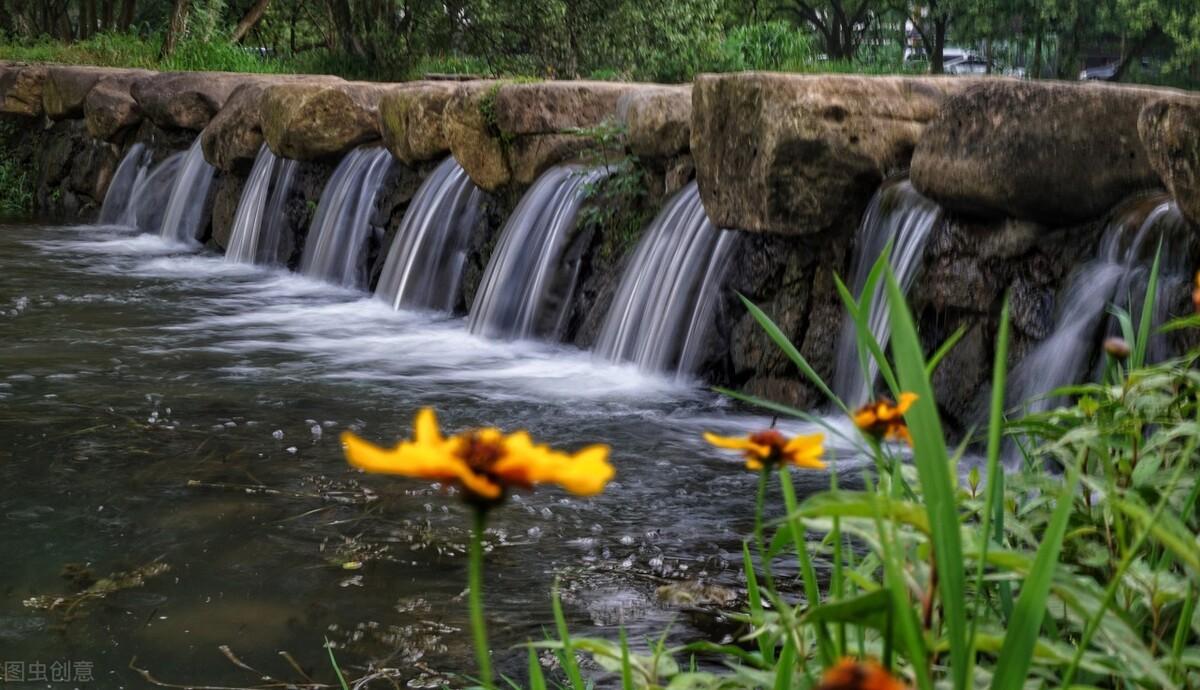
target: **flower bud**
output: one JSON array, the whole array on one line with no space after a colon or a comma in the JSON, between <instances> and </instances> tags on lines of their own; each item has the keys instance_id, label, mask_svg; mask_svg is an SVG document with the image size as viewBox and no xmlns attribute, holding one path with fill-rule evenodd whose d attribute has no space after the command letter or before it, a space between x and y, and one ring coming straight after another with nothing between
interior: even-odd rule
<instances>
[{"instance_id":1,"label":"flower bud","mask_svg":"<svg viewBox=\"0 0 1200 690\"><path fill-rule=\"evenodd\" d=\"M1118 361L1124 361L1131 355L1131 349L1128 343L1123 339L1119 337L1110 337L1104 341L1103 346L1105 351L1109 356Z\"/></svg>"}]
</instances>

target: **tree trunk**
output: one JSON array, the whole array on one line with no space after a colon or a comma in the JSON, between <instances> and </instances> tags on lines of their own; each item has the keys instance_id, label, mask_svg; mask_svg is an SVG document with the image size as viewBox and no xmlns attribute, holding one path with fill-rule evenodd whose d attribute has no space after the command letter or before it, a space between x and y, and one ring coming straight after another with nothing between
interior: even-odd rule
<instances>
[{"instance_id":1,"label":"tree trunk","mask_svg":"<svg viewBox=\"0 0 1200 690\"><path fill-rule=\"evenodd\" d=\"M114 10L114 0L103 0L100 21L100 29L107 32L113 28Z\"/></svg>"},{"instance_id":2,"label":"tree trunk","mask_svg":"<svg viewBox=\"0 0 1200 690\"><path fill-rule=\"evenodd\" d=\"M134 20L136 9L136 0L122 0L121 10L118 27L120 31L128 31Z\"/></svg>"},{"instance_id":3,"label":"tree trunk","mask_svg":"<svg viewBox=\"0 0 1200 690\"><path fill-rule=\"evenodd\" d=\"M232 34L231 41L236 44L241 42L245 37L259 22L265 14L270 4L270 0L256 0L237 24Z\"/></svg>"},{"instance_id":4,"label":"tree trunk","mask_svg":"<svg viewBox=\"0 0 1200 690\"><path fill-rule=\"evenodd\" d=\"M81 7L79 25L79 35L81 39L86 39L92 36L95 32L97 16L97 9L96 0L82 0Z\"/></svg>"},{"instance_id":5,"label":"tree trunk","mask_svg":"<svg viewBox=\"0 0 1200 690\"><path fill-rule=\"evenodd\" d=\"M1042 49L1043 31L1041 26L1039 25L1036 32L1033 59L1027 77L1039 80L1042 66Z\"/></svg>"},{"instance_id":6,"label":"tree trunk","mask_svg":"<svg viewBox=\"0 0 1200 690\"><path fill-rule=\"evenodd\" d=\"M160 53L161 57L166 58L173 53L180 39L186 31L188 15L190 8L190 0L174 0L169 22Z\"/></svg>"},{"instance_id":7,"label":"tree trunk","mask_svg":"<svg viewBox=\"0 0 1200 690\"><path fill-rule=\"evenodd\" d=\"M362 58L366 57L365 50L355 34L353 17L348 0L328 0L328 4L336 31L340 49L346 52Z\"/></svg>"}]
</instances>

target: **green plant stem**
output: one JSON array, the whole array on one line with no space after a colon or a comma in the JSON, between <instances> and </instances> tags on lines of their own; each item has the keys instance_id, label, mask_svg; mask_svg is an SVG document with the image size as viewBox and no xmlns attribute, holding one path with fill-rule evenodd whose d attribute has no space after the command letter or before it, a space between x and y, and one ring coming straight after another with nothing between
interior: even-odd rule
<instances>
[{"instance_id":1,"label":"green plant stem","mask_svg":"<svg viewBox=\"0 0 1200 690\"><path fill-rule=\"evenodd\" d=\"M817 577L807 550L804 524L796 515L798 505L789 470L784 466L779 468L780 485L784 500L804 588L807 601L807 608L812 609L818 607L821 602ZM824 623L818 623L816 629L818 646L824 663L829 666L835 661L832 640Z\"/></svg>"},{"instance_id":2,"label":"green plant stem","mask_svg":"<svg viewBox=\"0 0 1200 690\"><path fill-rule=\"evenodd\" d=\"M483 546L482 542L486 526L487 510L482 508L476 508L473 515L473 526L469 550L469 599L470 621L479 670L480 682L485 689L492 690L494 686L482 599Z\"/></svg>"},{"instance_id":3,"label":"green plant stem","mask_svg":"<svg viewBox=\"0 0 1200 690\"><path fill-rule=\"evenodd\" d=\"M766 585L769 591L773 591L773 577L764 532L764 509L768 481L773 467L765 464L759 472L759 477L756 496L755 519L754 534Z\"/></svg>"}]
</instances>

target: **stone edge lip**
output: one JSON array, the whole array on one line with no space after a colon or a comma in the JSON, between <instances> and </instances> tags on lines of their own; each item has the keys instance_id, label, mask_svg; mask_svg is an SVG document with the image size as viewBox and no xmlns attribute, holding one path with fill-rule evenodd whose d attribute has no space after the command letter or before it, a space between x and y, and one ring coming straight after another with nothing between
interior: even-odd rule
<instances>
[{"instance_id":1,"label":"stone edge lip","mask_svg":"<svg viewBox=\"0 0 1200 690\"><path fill-rule=\"evenodd\" d=\"M584 161L597 145L589 130L610 121L625 128L622 149L649 160L692 154L706 210L723 227L784 234L819 232L826 211L820 198L796 217L811 221L804 231L782 222L789 209L771 209L781 178L771 176L773 147L802 137L845 157L849 164L822 172L835 176L860 176L866 182L913 167L916 187L955 211L968 214L985 212L1047 224L1066 222L1036 211L979 198L998 190L968 190L954 199L929 184L925 157L954 107L981 90L1081 94L1105 104L1109 98L1142 100L1142 110L1161 100L1197 102L1200 93L1151 86L1020 80L1004 77L760 73L699 73L692 83L676 85L596 81L462 81L362 82L321 75L278 75L223 72L168 72L80 65L0 61L0 113L60 120L105 120L91 109L121 108L111 119L115 131L93 131L93 136L120 145L143 117L163 128L204 132L208 138L223 136L205 130L223 115L261 119L232 130L252 143L258 135L278 154L303 160L332 159L360 145L385 145L405 164L412 165L450 154L460 162L477 185L492 192L506 186L524 187L553 164ZM1198 206L1196 185L1183 184L1179 161L1165 159L1157 128L1138 127L1136 117L1128 124L1138 151L1158 151L1135 186L1159 185L1169 189L1190 210ZM851 133L854 127L817 122L817 108L837 114L841 98L862 100L861 112L842 115L864 117L864 132ZM224 112L233 94L246 84L262 85L256 101L235 114ZM241 152L235 160L214 160L227 170L245 157ZM101 100L89 98L100 87L113 91ZM1126 190L1120 180L1105 198ZM1033 122L1046 117L1030 111L1024 114ZM1096 217L1096 209L1084 209L1082 216ZM735 156L735 148L753 155Z\"/></svg>"}]
</instances>

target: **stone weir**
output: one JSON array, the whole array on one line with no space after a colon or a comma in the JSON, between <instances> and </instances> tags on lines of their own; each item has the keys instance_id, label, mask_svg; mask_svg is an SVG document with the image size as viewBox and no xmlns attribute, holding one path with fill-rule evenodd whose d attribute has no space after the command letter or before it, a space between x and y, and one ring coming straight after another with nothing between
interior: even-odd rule
<instances>
[{"instance_id":1,"label":"stone weir","mask_svg":"<svg viewBox=\"0 0 1200 690\"><path fill-rule=\"evenodd\" d=\"M962 429L974 422L988 382L1000 307L1008 294L1013 316L1012 366L1051 334L1062 290L1073 270L1091 258L1115 208L1136 196L1169 193L1188 222L1200 224L1200 97L1163 89L989 78L875 77L747 73L699 76L691 85L670 86L611 82L422 81L396 84L353 82L334 77L191 73L0 63L0 145L32 175L37 212L75 221L92 219L126 150L142 143L158 161L200 139L205 159L217 170L201 239L219 252L228 244L235 211L260 146L299 164L284 210L286 230L279 261L297 266L319 197L340 158L358 146L385 146L395 160L375 204L368 254L373 288L391 240L421 182L445 156L453 156L486 198L470 238L457 312L467 311L503 225L522 194L547 169L564 162L614 165L618 172L593 189L563 258L577 283L566 309L565 341L592 347L639 236L668 197L695 179L707 214L716 226L737 231L698 373L703 379L806 408L821 404L818 394L754 323L736 299L738 292L764 307L820 374L832 380L843 314L834 279L850 272L865 210L881 184L901 175L943 210L923 247L920 275L909 295L928 350L961 328L966 333L935 374L935 388L948 417ZM1188 309L1186 288L1168 295L1172 313Z\"/></svg>"}]
</instances>

